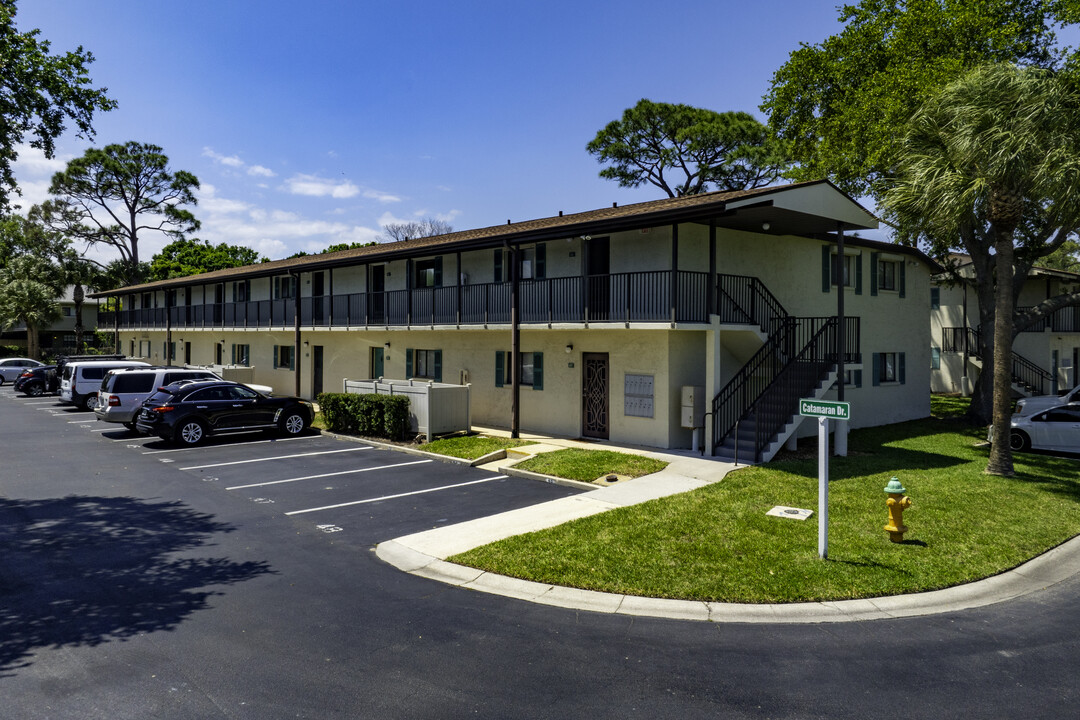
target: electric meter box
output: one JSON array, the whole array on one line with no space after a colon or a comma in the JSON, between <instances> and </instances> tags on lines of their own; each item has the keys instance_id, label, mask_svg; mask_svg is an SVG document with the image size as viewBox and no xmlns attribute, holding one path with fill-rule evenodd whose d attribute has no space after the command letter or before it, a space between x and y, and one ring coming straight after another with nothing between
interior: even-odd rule
<instances>
[{"instance_id":1,"label":"electric meter box","mask_svg":"<svg viewBox=\"0 0 1080 720\"><path fill-rule=\"evenodd\" d=\"M681 427L690 429L704 427L705 403L704 386L681 386Z\"/></svg>"}]
</instances>

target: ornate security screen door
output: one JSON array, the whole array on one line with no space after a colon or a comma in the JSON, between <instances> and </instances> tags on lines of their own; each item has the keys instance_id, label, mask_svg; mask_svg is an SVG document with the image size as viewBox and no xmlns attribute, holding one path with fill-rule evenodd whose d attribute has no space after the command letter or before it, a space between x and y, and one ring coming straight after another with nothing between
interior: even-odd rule
<instances>
[{"instance_id":1,"label":"ornate security screen door","mask_svg":"<svg viewBox=\"0 0 1080 720\"><path fill-rule=\"evenodd\" d=\"M608 353L583 353L583 436L607 439L609 435L609 413L608 392L609 380Z\"/></svg>"}]
</instances>

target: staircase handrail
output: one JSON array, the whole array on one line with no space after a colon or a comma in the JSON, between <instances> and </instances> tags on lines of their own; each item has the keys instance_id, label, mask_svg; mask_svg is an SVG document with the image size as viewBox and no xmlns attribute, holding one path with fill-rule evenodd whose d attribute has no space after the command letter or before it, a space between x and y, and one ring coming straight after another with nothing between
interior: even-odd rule
<instances>
[{"instance_id":1,"label":"staircase handrail","mask_svg":"<svg viewBox=\"0 0 1080 720\"><path fill-rule=\"evenodd\" d=\"M758 325L762 331L768 333L775 320L789 317L789 313L758 277L726 274L716 274L716 307L711 310L720 317L722 322L741 322L730 311L735 310L752 323Z\"/></svg>"},{"instance_id":2,"label":"staircase handrail","mask_svg":"<svg viewBox=\"0 0 1080 720\"><path fill-rule=\"evenodd\" d=\"M1011 376L1014 381L1029 388L1038 394L1047 394L1053 378L1052 374L1022 355L1013 351L1011 357ZM982 360L981 337L981 331L975 328L967 327L964 336L967 351L973 356Z\"/></svg>"},{"instance_id":3,"label":"staircase handrail","mask_svg":"<svg viewBox=\"0 0 1080 720\"><path fill-rule=\"evenodd\" d=\"M721 444L739 422L769 389L784 370L804 355L825 327L836 325L836 317L790 317L774 321L773 330L768 339L714 398L712 409L714 421L714 438L716 446ZM800 328L810 336L803 339L799 337Z\"/></svg>"}]
</instances>

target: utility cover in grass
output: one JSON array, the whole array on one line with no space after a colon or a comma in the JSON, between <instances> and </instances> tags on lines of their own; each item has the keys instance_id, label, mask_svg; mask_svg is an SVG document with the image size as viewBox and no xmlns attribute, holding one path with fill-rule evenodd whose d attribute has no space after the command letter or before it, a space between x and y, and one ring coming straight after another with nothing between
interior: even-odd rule
<instances>
[{"instance_id":1,"label":"utility cover in grass","mask_svg":"<svg viewBox=\"0 0 1080 720\"><path fill-rule=\"evenodd\" d=\"M813 510L795 508L783 506L775 506L765 514L772 516L798 520L806 520L813 514Z\"/></svg>"}]
</instances>

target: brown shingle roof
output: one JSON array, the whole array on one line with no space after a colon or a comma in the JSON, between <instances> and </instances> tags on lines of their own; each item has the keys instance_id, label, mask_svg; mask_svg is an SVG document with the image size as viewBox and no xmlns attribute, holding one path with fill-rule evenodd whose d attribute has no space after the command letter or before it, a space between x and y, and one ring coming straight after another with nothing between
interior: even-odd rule
<instances>
[{"instance_id":1,"label":"brown shingle roof","mask_svg":"<svg viewBox=\"0 0 1080 720\"><path fill-rule=\"evenodd\" d=\"M810 186L828 182L820 180L739 191L722 191L643 202L633 204L450 233L443 235L343 250L337 252L283 259L259 264L214 271L186 277L146 283L92 294L90 298L163 289L196 283L200 284L287 273L291 271L312 270L353 264L360 259L372 260L397 256L417 256L428 250L496 246L503 242L509 242L586 234L592 226L598 226L598 231L611 231L604 225L617 227L621 223L642 222L654 217L658 222L703 217L723 210L725 203L734 200Z\"/></svg>"}]
</instances>

